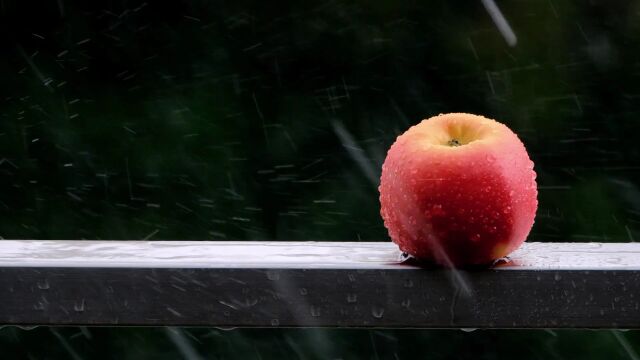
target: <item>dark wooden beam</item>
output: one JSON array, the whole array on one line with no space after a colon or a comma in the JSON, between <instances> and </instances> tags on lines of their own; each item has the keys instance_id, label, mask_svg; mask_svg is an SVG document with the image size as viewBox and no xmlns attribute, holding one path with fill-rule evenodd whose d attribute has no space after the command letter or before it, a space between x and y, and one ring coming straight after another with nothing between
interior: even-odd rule
<instances>
[{"instance_id":1,"label":"dark wooden beam","mask_svg":"<svg viewBox=\"0 0 640 360\"><path fill-rule=\"evenodd\" d=\"M155 326L170 325L236 327L380 327L403 328L640 328L640 243L527 243L510 257L510 261L490 268L458 270L423 268L403 262L399 250L391 243L327 242L71 241L24 241L2 240L0 244L0 324L31 325L132 325Z\"/></svg>"}]
</instances>

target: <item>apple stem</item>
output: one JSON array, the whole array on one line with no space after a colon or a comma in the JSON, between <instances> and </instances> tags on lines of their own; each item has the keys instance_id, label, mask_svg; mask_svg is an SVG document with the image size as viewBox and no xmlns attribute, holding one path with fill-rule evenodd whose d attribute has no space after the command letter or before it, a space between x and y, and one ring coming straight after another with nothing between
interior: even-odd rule
<instances>
[{"instance_id":1,"label":"apple stem","mask_svg":"<svg viewBox=\"0 0 640 360\"><path fill-rule=\"evenodd\" d=\"M458 141L458 140L454 138L454 139L449 140L447 144L448 145L454 147L463 145Z\"/></svg>"}]
</instances>

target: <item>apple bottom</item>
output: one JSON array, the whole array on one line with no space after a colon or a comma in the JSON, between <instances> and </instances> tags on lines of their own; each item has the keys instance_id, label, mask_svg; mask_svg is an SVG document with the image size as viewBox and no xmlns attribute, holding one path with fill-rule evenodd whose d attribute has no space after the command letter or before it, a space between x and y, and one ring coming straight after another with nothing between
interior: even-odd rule
<instances>
[{"instance_id":1,"label":"apple bottom","mask_svg":"<svg viewBox=\"0 0 640 360\"><path fill-rule=\"evenodd\" d=\"M441 172L435 176L432 172L427 176L415 175L409 184L396 182L394 187L382 192L388 195L382 198L382 214L391 237L401 250L419 259L433 261L446 266L456 266L462 264L485 264L504 256L517 248L524 240L533 220L533 216L524 215L532 220L515 223L519 211L522 215L527 212L526 205L519 200L521 193L513 190L513 185L493 172L476 169L470 173L467 167L465 173L455 169Z\"/></svg>"}]
</instances>

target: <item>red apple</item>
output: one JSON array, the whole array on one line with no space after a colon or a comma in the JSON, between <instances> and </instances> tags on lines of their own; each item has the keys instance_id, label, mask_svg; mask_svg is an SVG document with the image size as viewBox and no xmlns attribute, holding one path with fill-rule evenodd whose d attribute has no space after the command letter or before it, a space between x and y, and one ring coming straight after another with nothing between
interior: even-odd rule
<instances>
[{"instance_id":1,"label":"red apple","mask_svg":"<svg viewBox=\"0 0 640 360\"><path fill-rule=\"evenodd\" d=\"M439 115L423 121L400 135L389 150L382 168L381 182L379 187L382 218L391 238L401 250L419 259L429 260L448 267L475 264L484 264L505 256L520 246L526 239L533 224L537 206L537 189L533 164L522 142L508 127L494 120L472 114L453 113Z\"/></svg>"}]
</instances>

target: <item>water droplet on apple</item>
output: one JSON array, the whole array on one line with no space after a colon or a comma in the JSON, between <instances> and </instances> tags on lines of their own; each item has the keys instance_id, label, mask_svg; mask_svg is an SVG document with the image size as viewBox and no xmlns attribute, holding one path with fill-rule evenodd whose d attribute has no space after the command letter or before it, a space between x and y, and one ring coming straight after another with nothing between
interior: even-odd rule
<instances>
[{"instance_id":1,"label":"water droplet on apple","mask_svg":"<svg viewBox=\"0 0 640 360\"><path fill-rule=\"evenodd\" d=\"M481 239L481 235L477 233L475 234L471 237L471 239L474 243L475 242L479 241Z\"/></svg>"}]
</instances>

